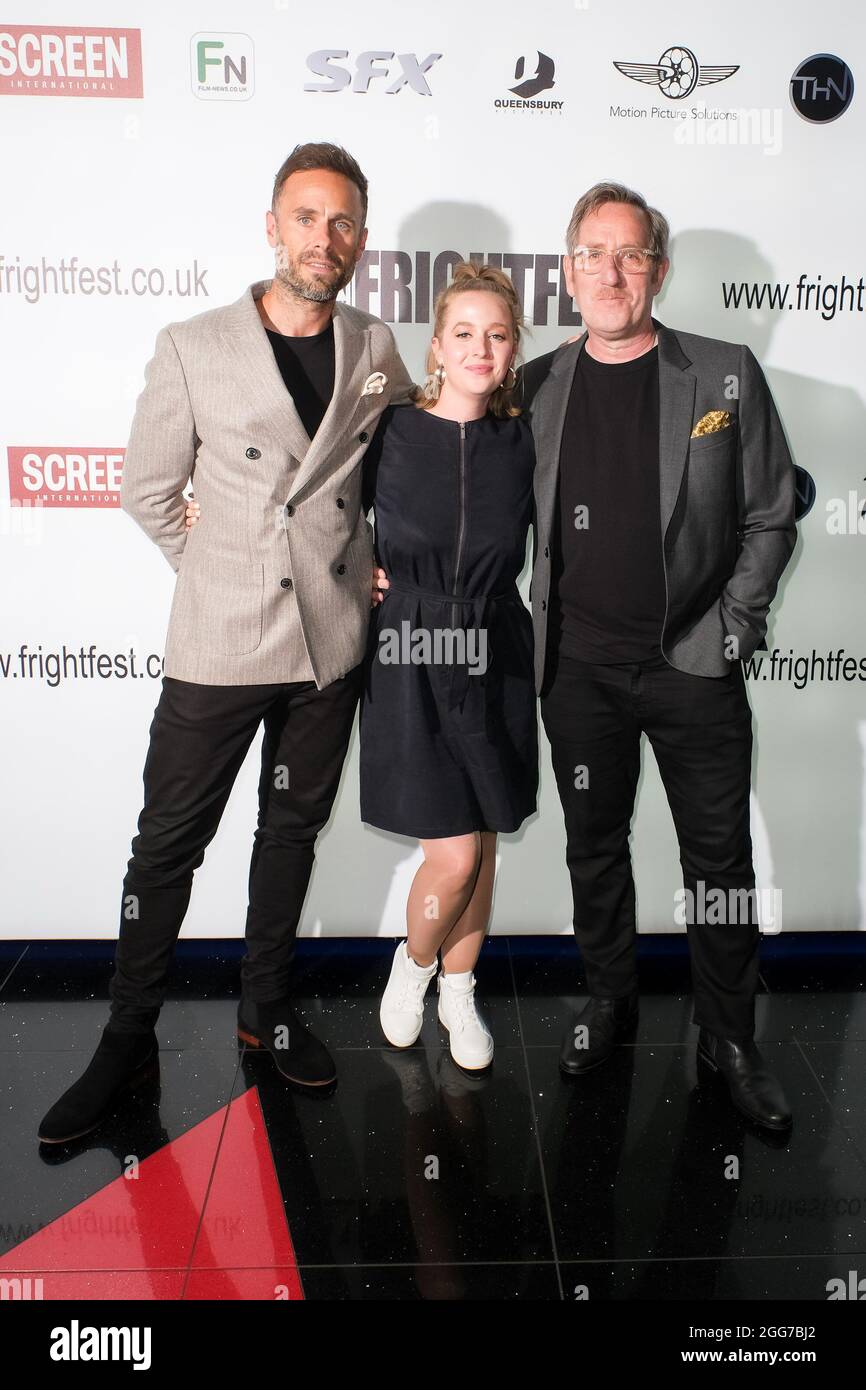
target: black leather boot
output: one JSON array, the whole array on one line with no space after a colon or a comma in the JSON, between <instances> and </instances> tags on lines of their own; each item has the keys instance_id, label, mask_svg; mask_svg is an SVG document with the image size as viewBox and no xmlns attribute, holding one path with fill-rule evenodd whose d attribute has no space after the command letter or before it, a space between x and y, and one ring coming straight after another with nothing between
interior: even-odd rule
<instances>
[{"instance_id":1,"label":"black leather boot","mask_svg":"<svg viewBox=\"0 0 866 1390\"><path fill-rule=\"evenodd\" d=\"M287 999L258 1003L242 999L238 1009L237 1035L242 1041L254 1048L264 1047L271 1055L278 1069L285 1078L296 1085L316 1088L328 1086L336 1080L336 1067L328 1050L304 1025Z\"/></svg>"},{"instance_id":2,"label":"black leather boot","mask_svg":"<svg viewBox=\"0 0 866 1390\"><path fill-rule=\"evenodd\" d=\"M153 1029L143 1033L112 1031L110 1025L106 1025L95 1053L84 1073L60 1098L47 1113L39 1126L38 1139L45 1143L62 1143L81 1137L97 1127L129 1092L158 1071L158 1043Z\"/></svg>"},{"instance_id":3,"label":"black leather boot","mask_svg":"<svg viewBox=\"0 0 866 1390\"><path fill-rule=\"evenodd\" d=\"M755 1122L775 1131L787 1129L792 1124L792 1115L781 1085L768 1069L753 1039L739 1042L716 1036L701 1028L696 1052L698 1060L723 1077L728 1086L732 1102L739 1111Z\"/></svg>"},{"instance_id":4,"label":"black leather boot","mask_svg":"<svg viewBox=\"0 0 866 1390\"><path fill-rule=\"evenodd\" d=\"M639 1006L637 990L630 995L615 999L592 996L575 1018L563 1038L559 1062L560 1070L568 1075L581 1075L604 1062L613 1052L617 1043L632 1035L637 1022ZM586 1042L576 1035L577 1027L586 1028Z\"/></svg>"}]
</instances>

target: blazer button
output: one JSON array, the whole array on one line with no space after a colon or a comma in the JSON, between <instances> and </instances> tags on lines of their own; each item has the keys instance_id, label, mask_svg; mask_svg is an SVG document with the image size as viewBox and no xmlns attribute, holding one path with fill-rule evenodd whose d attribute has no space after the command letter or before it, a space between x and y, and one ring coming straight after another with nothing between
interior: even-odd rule
<instances>
[{"instance_id":1,"label":"blazer button","mask_svg":"<svg viewBox=\"0 0 866 1390\"><path fill-rule=\"evenodd\" d=\"M368 442L369 436L366 431L362 431L359 436L359 442L364 443Z\"/></svg>"},{"instance_id":2,"label":"blazer button","mask_svg":"<svg viewBox=\"0 0 866 1390\"><path fill-rule=\"evenodd\" d=\"M547 558L549 557L549 547L545 546L544 553L544 557Z\"/></svg>"},{"instance_id":3,"label":"blazer button","mask_svg":"<svg viewBox=\"0 0 866 1390\"><path fill-rule=\"evenodd\" d=\"M261 458L261 451L253 446L246 448L246 457L251 460L255 460Z\"/></svg>"},{"instance_id":4,"label":"blazer button","mask_svg":"<svg viewBox=\"0 0 866 1390\"><path fill-rule=\"evenodd\" d=\"M285 509L286 515L290 517L294 515L295 509L293 505L287 504Z\"/></svg>"},{"instance_id":5,"label":"blazer button","mask_svg":"<svg viewBox=\"0 0 866 1390\"><path fill-rule=\"evenodd\" d=\"M337 566L337 573L341 575L346 572L346 564L341 564Z\"/></svg>"},{"instance_id":6,"label":"blazer button","mask_svg":"<svg viewBox=\"0 0 866 1390\"><path fill-rule=\"evenodd\" d=\"M546 600L542 600L541 605L542 611L546 611Z\"/></svg>"},{"instance_id":7,"label":"blazer button","mask_svg":"<svg viewBox=\"0 0 866 1390\"><path fill-rule=\"evenodd\" d=\"M338 497L336 500L336 505L339 509L343 509L345 505L343 498Z\"/></svg>"},{"instance_id":8,"label":"blazer button","mask_svg":"<svg viewBox=\"0 0 866 1390\"><path fill-rule=\"evenodd\" d=\"M293 583L292 579L287 577L280 580L280 584L283 589L290 589L293 587Z\"/></svg>"}]
</instances>

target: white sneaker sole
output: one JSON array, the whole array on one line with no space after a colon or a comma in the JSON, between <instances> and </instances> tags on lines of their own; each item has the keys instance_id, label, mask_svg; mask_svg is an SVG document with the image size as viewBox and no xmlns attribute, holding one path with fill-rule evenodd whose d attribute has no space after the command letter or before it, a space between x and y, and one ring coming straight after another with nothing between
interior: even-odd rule
<instances>
[{"instance_id":1,"label":"white sneaker sole","mask_svg":"<svg viewBox=\"0 0 866 1390\"><path fill-rule=\"evenodd\" d=\"M379 1021L382 1032L387 1041L393 1046L397 1048L404 1049L412 1046L417 1040L422 1030L423 1024L423 1018L416 1031L412 1036L398 1038L389 1031L380 1013Z\"/></svg>"},{"instance_id":2,"label":"white sneaker sole","mask_svg":"<svg viewBox=\"0 0 866 1390\"><path fill-rule=\"evenodd\" d=\"M482 1071L487 1069L492 1063L494 1053L492 1047L487 1060L465 1060L456 1054L448 1025L443 1018L441 1012L438 1012L438 1021L448 1035L450 1055L455 1063L462 1069L468 1071Z\"/></svg>"}]
</instances>

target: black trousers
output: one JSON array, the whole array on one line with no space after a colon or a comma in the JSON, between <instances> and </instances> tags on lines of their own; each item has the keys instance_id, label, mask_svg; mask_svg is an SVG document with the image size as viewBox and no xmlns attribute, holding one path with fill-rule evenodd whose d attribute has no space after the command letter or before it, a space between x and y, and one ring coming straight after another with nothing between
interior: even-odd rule
<instances>
[{"instance_id":1,"label":"black trousers","mask_svg":"<svg viewBox=\"0 0 866 1390\"><path fill-rule=\"evenodd\" d=\"M720 1036L743 1039L753 1036L760 936L754 894L736 896L729 891L755 889L749 814L752 739L751 713L740 663L724 678L699 677L665 666L604 666L579 662L562 655L553 659L541 698L541 710L565 818L568 866L573 890L575 935L583 957L590 994L618 998L636 988L636 912L629 837L640 764L640 739L645 732L654 752L678 836L684 887L695 896L681 899L691 957L695 1023ZM733 912L699 911L701 901L721 902L720 888ZM671 903L671 926L678 919Z\"/></svg>"},{"instance_id":2,"label":"black trousers","mask_svg":"<svg viewBox=\"0 0 866 1390\"><path fill-rule=\"evenodd\" d=\"M258 818L249 873L249 900L245 932L247 951L241 966L242 994L260 1003L286 995L297 930L313 864L316 838L330 816L348 746L362 679L362 664L319 691L313 681L241 686L207 686L165 677L150 731L150 744L144 770L144 804L123 885L119 936L111 985L111 1028L139 1032L155 1024L164 998L167 975L191 893L193 875L217 829L234 782L260 724L264 723Z\"/></svg>"}]
</instances>

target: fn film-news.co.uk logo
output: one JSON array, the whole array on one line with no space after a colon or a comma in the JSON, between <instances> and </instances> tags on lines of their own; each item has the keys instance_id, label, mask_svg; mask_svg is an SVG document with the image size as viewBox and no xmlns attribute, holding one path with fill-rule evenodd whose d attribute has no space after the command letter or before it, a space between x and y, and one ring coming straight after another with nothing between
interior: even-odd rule
<instances>
[{"instance_id":1,"label":"fn film-news.co.uk logo","mask_svg":"<svg viewBox=\"0 0 866 1390\"><path fill-rule=\"evenodd\" d=\"M193 35L190 42L190 69L192 92L198 99L213 101L246 101L252 98L255 89L254 78L254 46L252 38L242 33L200 32Z\"/></svg>"}]
</instances>

